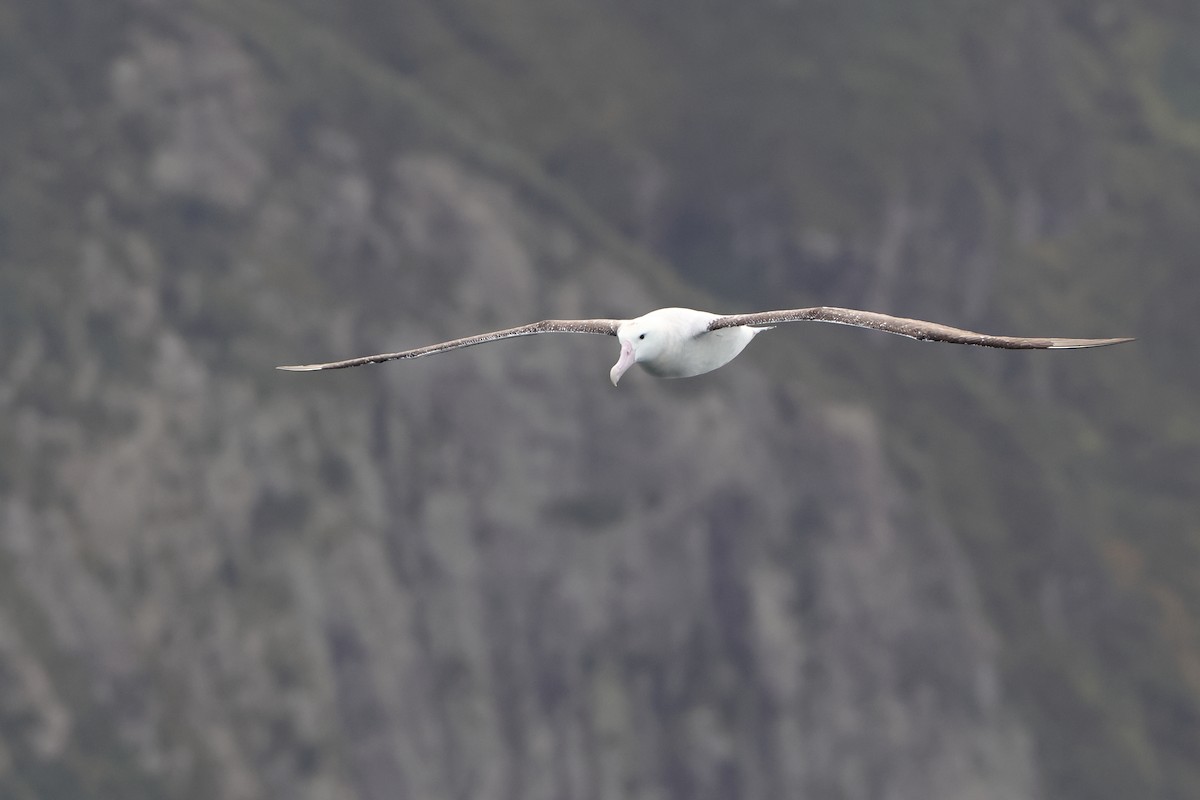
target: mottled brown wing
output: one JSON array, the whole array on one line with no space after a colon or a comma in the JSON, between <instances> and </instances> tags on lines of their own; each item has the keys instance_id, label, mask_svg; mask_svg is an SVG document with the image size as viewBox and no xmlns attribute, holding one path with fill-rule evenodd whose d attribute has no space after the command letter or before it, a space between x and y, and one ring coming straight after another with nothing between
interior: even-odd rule
<instances>
[{"instance_id":1,"label":"mottled brown wing","mask_svg":"<svg viewBox=\"0 0 1200 800\"><path fill-rule=\"evenodd\" d=\"M1021 337L982 334L941 324L866 311L833 307L814 307L803 309L782 310L720 317L709 323L708 330L740 326L763 326L789 322L810 321L833 323L868 328L920 340L937 341L1012 349L1071 349L1097 347L1132 341L1132 338L1083 339L1077 338Z\"/></svg>"},{"instance_id":2,"label":"mottled brown wing","mask_svg":"<svg viewBox=\"0 0 1200 800\"><path fill-rule=\"evenodd\" d=\"M313 371L339 369L394 360L417 358L504 339L547 333L579 333L615 336L622 320L593 319L589 320L547 320L526 325L447 341L410 350L359 357L340 361L302 365L280 366L276 369L290 371Z\"/></svg>"}]
</instances>

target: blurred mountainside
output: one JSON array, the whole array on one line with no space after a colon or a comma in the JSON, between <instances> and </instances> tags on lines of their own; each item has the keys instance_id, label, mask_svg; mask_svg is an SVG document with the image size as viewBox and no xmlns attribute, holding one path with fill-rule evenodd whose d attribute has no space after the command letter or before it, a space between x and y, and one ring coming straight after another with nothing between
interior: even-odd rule
<instances>
[{"instance_id":1,"label":"blurred mountainside","mask_svg":"<svg viewBox=\"0 0 1200 800\"><path fill-rule=\"evenodd\" d=\"M0 14L0 796L18 798L935 798L1111 800L1200 797L1200 359L1200 7L1178 2L682 2L197 0L8 0ZM534 337L410 363L308 376L277 373L272 366L396 349L547 317L633 316L666 304L730 311L819 304L859 306L1007 334L1140 337L1134 345L1077 353L1014 353L936 346L832 326L787 326L761 338L735 364L695 381L606 380L616 344L600 337Z\"/></svg>"}]
</instances>

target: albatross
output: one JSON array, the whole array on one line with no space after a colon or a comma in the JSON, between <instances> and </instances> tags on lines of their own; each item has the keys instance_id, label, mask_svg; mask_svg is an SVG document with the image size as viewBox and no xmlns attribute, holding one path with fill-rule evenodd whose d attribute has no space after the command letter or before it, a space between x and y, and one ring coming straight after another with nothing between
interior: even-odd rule
<instances>
[{"instance_id":1,"label":"albatross","mask_svg":"<svg viewBox=\"0 0 1200 800\"><path fill-rule=\"evenodd\" d=\"M1048 338L987 335L940 324L867 311L825 306L724 316L686 308L662 308L630 320L601 319L549 320L451 340L399 352L378 354L325 363L280 366L276 369L291 371L331 370L433 355L498 340L548 333L577 333L616 336L620 344L620 357L609 373L615 387L625 372L636 363L653 376L664 378L692 377L712 371L735 359L755 336L785 322L813 321L862 327L916 339L1008 349L1076 349L1106 346L1134 340L1130 338Z\"/></svg>"}]
</instances>

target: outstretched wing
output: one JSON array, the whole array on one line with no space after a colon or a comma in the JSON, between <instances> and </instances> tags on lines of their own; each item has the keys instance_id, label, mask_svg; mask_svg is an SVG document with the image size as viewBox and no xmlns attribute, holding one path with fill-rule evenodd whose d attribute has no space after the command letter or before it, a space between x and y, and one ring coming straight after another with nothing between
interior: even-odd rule
<instances>
[{"instance_id":1,"label":"outstretched wing","mask_svg":"<svg viewBox=\"0 0 1200 800\"><path fill-rule=\"evenodd\" d=\"M615 336L622 320L593 319L589 320L547 320L526 325L447 341L401 352L379 354L326 363L300 365L280 366L276 369L291 371L312 371L338 369L401 359L411 359L504 339L547 333L579 333Z\"/></svg>"},{"instance_id":2,"label":"outstretched wing","mask_svg":"<svg viewBox=\"0 0 1200 800\"><path fill-rule=\"evenodd\" d=\"M708 331L737 326L760 326L799 321L815 321L863 327L917 339L1012 349L1071 349L1097 347L1132 341L1132 338L1083 339L1075 338L1016 337L982 334L941 324L866 311L833 307L814 307L812 308L772 311L720 317L709 322Z\"/></svg>"}]
</instances>

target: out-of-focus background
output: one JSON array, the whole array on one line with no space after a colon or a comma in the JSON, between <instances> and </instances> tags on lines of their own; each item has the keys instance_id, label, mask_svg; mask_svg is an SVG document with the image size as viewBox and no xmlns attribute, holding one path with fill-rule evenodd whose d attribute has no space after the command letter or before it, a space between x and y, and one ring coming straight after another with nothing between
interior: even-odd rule
<instances>
[{"instance_id":1,"label":"out-of-focus background","mask_svg":"<svg viewBox=\"0 0 1200 800\"><path fill-rule=\"evenodd\" d=\"M962 800L1200 798L1200 6L1180 1L789 0L509 0L6 0L0 4L0 797L54 800L793 798ZM728 368L692 381L657 381L635 371L615 390L606 378L617 348L607 337L535 337L387 367L296 376L271 367L397 349L546 317L633 316L669 304L727 312L820 304L862 307L1004 334L1139 337L1137 344L1086 352L1017 353L927 344L834 326L792 325L761 338Z\"/></svg>"}]
</instances>

